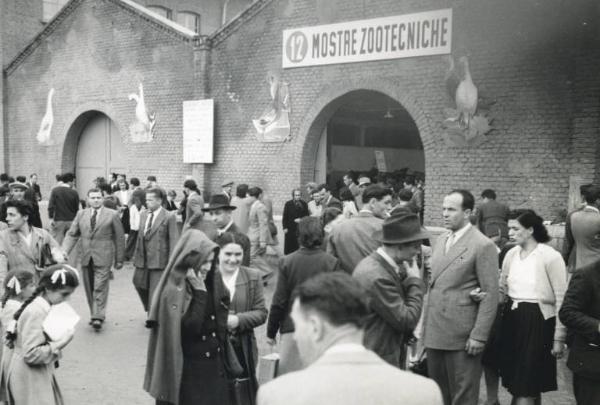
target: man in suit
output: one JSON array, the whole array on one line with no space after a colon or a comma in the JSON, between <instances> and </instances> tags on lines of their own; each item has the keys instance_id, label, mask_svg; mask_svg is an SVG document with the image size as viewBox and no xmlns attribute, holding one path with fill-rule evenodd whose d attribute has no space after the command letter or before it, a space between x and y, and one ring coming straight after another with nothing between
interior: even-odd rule
<instances>
[{"instance_id":1,"label":"man in suit","mask_svg":"<svg viewBox=\"0 0 600 405\"><path fill-rule=\"evenodd\" d=\"M230 205L226 195L220 194L216 194L211 197L208 207L201 209L205 212L208 212L209 217L217 227L217 237L215 241L220 246L222 246L221 241L222 235L227 232L235 234L242 247L243 251L242 265L246 267L250 267L250 241L246 234L242 233L234 222L233 219L232 214L236 207Z\"/></svg>"},{"instance_id":2,"label":"man in suit","mask_svg":"<svg viewBox=\"0 0 600 405\"><path fill-rule=\"evenodd\" d=\"M203 213L202 208L204 208L204 201L196 183L194 179L185 180L183 185L184 189L187 194L186 211L186 220L185 224L190 226L194 226L195 224L203 219Z\"/></svg>"},{"instance_id":3,"label":"man in suit","mask_svg":"<svg viewBox=\"0 0 600 405\"><path fill-rule=\"evenodd\" d=\"M135 268L133 283L139 295L145 310L148 311L150 300L178 240L179 234L175 215L162 207L163 195L163 190L159 188L151 188L146 191L146 200L147 210L141 211L138 234L133 261Z\"/></svg>"},{"instance_id":4,"label":"man in suit","mask_svg":"<svg viewBox=\"0 0 600 405\"><path fill-rule=\"evenodd\" d=\"M251 244L250 253L252 266L260 270L263 275L263 280L267 280L273 275L273 270L266 262L266 255L267 247L272 241L268 223L268 216L267 209L261 200L263 193L262 189L258 187L252 187L248 190L248 194L252 201L249 213L249 227L248 236Z\"/></svg>"},{"instance_id":5,"label":"man in suit","mask_svg":"<svg viewBox=\"0 0 600 405\"><path fill-rule=\"evenodd\" d=\"M476 405L479 397L479 388L482 371L481 356L496 314L498 299L498 254L495 244L472 225L469 220L474 207L474 197L468 190L454 190L443 199L443 213L444 226L450 232L438 238L434 247L431 262L432 271L425 323L425 333L424 344L427 350L429 376L437 382L441 389L445 405ZM483 299L478 303L469 296L476 288L481 288Z\"/></svg>"},{"instance_id":6,"label":"man in suit","mask_svg":"<svg viewBox=\"0 0 600 405\"><path fill-rule=\"evenodd\" d=\"M586 201L585 203L587 190L593 185L591 184L585 184L580 186L580 193L581 201L580 205L570 212L567 215L565 223L565 237L563 245L562 255L564 260L567 265L567 269L570 274L575 270L576 262L575 264L576 250L574 249L575 243L571 230L571 220L573 213L577 212L583 209L587 205Z\"/></svg>"},{"instance_id":7,"label":"man in suit","mask_svg":"<svg viewBox=\"0 0 600 405\"><path fill-rule=\"evenodd\" d=\"M321 196L319 198L322 206L328 208L333 207L342 210L344 209L340 200L332 196L330 187L326 184L322 184L318 186L317 190Z\"/></svg>"},{"instance_id":8,"label":"man in suit","mask_svg":"<svg viewBox=\"0 0 600 405\"><path fill-rule=\"evenodd\" d=\"M366 319L364 345L379 355L383 360L396 367L404 369L406 365L406 346L420 318L423 306L424 285L416 259L421 250L422 241L429 238L429 233L421 227L418 215L410 213L401 213L384 220L382 230L375 232L374 239L382 243L379 248L361 261L354 271L353 277L357 279L368 293L370 298L369 305L370 312Z\"/></svg>"},{"instance_id":9,"label":"man in suit","mask_svg":"<svg viewBox=\"0 0 600 405\"><path fill-rule=\"evenodd\" d=\"M48 208L48 214L50 221L49 229L52 236L58 243L62 243L66 234L70 228L73 221L76 216L80 206L80 201L78 193L73 187L74 177L73 173L66 173L59 176L59 184L52 189L49 199Z\"/></svg>"},{"instance_id":10,"label":"man in suit","mask_svg":"<svg viewBox=\"0 0 600 405\"><path fill-rule=\"evenodd\" d=\"M63 243L63 249L68 255L81 238L81 264L82 278L91 315L91 324L96 331L100 330L104 322L109 290L109 280L112 264L117 269L121 269L123 265L125 246L124 231L117 211L103 207L103 198L101 189L93 188L88 191L87 200L89 208L79 211L72 224Z\"/></svg>"},{"instance_id":11,"label":"man in suit","mask_svg":"<svg viewBox=\"0 0 600 405\"><path fill-rule=\"evenodd\" d=\"M286 374L260 387L257 399L257 405L274 405L282 404L293 405L316 404L339 405L389 404L418 405L441 405L442 401L439 389L432 381L420 376L400 370L386 363L373 352L363 346L363 323L368 310L365 298L366 292L356 280L343 272L321 273L298 286L291 314L295 328L294 336L301 358L308 367L303 370Z\"/></svg>"},{"instance_id":12,"label":"man in suit","mask_svg":"<svg viewBox=\"0 0 600 405\"><path fill-rule=\"evenodd\" d=\"M572 276L559 313L560 320L567 327L572 338L567 365L573 373L573 385L575 397L578 405L593 405L600 404L600 261L579 269Z\"/></svg>"},{"instance_id":13,"label":"man in suit","mask_svg":"<svg viewBox=\"0 0 600 405\"><path fill-rule=\"evenodd\" d=\"M358 186L354 181L355 175L353 172L347 172L343 177L343 181L344 185L348 188L356 200L358 198L360 194L360 190Z\"/></svg>"},{"instance_id":14,"label":"man in suit","mask_svg":"<svg viewBox=\"0 0 600 405\"><path fill-rule=\"evenodd\" d=\"M392 199L391 190L383 188L377 185L371 185L365 189L362 196L363 202L363 207L358 214L349 219L338 224L332 228L327 248L327 251L339 259L343 270L351 274L360 261L369 255L379 247L379 243L373 237L374 232L381 230L383 219L387 217L391 207Z\"/></svg>"},{"instance_id":15,"label":"man in suit","mask_svg":"<svg viewBox=\"0 0 600 405\"><path fill-rule=\"evenodd\" d=\"M577 270L590 264L600 259L600 186L589 186L585 195L585 199L586 205L580 210L572 214L570 218L570 226L568 238L572 238L574 245L575 252L574 269Z\"/></svg>"},{"instance_id":16,"label":"man in suit","mask_svg":"<svg viewBox=\"0 0 600 405\"><path fill-rule=\"evenodd\" d=\"M508 241L508 224L509 208L505 205L496 201L496 194L494 190L490 189L487 189L482 192L481 197L483 201L476 209L476 217L479 230L485 235L490 238L499 237L501 241Z\"/></svg>"}]
</instances>

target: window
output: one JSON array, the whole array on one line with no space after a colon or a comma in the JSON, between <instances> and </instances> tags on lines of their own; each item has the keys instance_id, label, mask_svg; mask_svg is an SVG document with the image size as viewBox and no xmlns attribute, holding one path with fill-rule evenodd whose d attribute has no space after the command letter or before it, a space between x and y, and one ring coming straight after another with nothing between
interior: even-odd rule
<instances>
[{"instance_id":1,"label":"window","mask_svg":"<svg viewBox=\"0 0 600 405\"><path fill-rule=\"evenodd\" d=\"M146 8L153 12L162 16L168 19L172 19L172 10L162 6L147 6Z\"/></svg>"},{"instance_id":2,"label":"window","mask_svg":"<svg viewBox=\"0 0 600 405\"><path fill-rule=\"evenodd\" d=\"M200 15L192 12L179 12L177 15L177 23L199 34L200 32Z\"/></svg>"},{"instance_id":3,"label":"window","mask_svg":"<svg viewBox=\"0 0 600 405\"><path fill-rule=\"evenodd\" d=\"M51 20L61 9L69 0L43 0L43 22L47 22Z\"/></svg>"}]
</instances>

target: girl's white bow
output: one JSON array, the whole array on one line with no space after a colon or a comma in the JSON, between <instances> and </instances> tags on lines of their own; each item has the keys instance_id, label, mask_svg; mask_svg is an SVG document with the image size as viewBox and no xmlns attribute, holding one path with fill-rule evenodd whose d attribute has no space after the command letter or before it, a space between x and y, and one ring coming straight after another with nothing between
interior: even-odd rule
<instances>
[{"instance_id":1,"label":"girl's white bow","mask_svg":"<svg viewBox=\"0 0 600 405\"><path fill-rule=\"evenodd\" d=\"M14 289L16 294L20 294L21 290L21 286L19 280L14 276L8 281L7 286L9 288Z\"/></svg>"},{"instance_id":2,"label":"girl's white bow","mask_svg":"<svg viewBox=\"0 0 600 405\"><path fill-rule=\"evenodd\" d=\"M57 270L52 274L51 279L52 284L56 284L59 278L60 277L63 287L66 283L66 278L67 270L64 268L60 268L62 269Z\"/></svg>"}]
</instances>

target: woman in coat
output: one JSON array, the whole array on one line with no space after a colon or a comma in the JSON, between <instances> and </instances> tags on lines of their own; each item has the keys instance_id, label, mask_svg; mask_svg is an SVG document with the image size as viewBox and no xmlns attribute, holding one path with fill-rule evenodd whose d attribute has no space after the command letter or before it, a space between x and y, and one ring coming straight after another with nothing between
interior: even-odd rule
<instances>
[{"instance_id":1,"label":"woman in coat","mask_svg":"<svg viewBox=\"0 0 600 405\"><path fill-rule=\"evenodd\" d=\"M218 247L199 230L189 228L180 238L165 269L153 296L149 310L147 325L151 329L146 366L144 389L156 399L156 405L195 405L230 404L230 397L223 356L230 299L217 267Z\"/></svg>"},{"instance_id":2,"label":"woman in coat","mask_svg":"<svg viewBox=\"0 0 600 405\"><path fill-rule=\"evenodd\" d=\"M267 316L261 276L257 270L242 266L243 254L243 246L238 234L226 232L219 239L220 246L219 259L219 268L223 281L229 292L231 301L227 324L230 335L230 340L245 372L244 378L250 378L250 392L253 399L258 389L258 383L255 374L258 356L258 352L254 329L266 322Z\"/></svg>"},{"instance_id":3,"label":"woman in coat","mask_svg":"<svg viewBox=\"0 0 600 405\"><path fill-rule=\"evenodd\" d=\"M298 237L297 228L298 230L297 219L301 218L309 215L307 203L301 199L301 189L294 189L292 192L292 200L287 201L284 206L282 221L283 232L285 236L284 241L284 254L289 254L295 251L299 248L298 241Z\"/></svg>"},{"instance_id":4,"label":"woman in coat","mask_svg":"<svg viewBox=\"0 0 600 405\"><path fill-rule=\"evenodd\" d=\"M499 341L500 359L500 373L503 384L511 394L516 405L532 405L538 401L541 393L556 390L557 386L556 373L556 358L562 357L565 345L566 330L557 317L566 288L567 276L565 265L560 253L544 243L550 239L542 219L532 211L526 211L517 218L509 221L509 238L518 245L508 251L503 261L500 288L501 295L506 298Z\"/></svg>"}]
</instances>

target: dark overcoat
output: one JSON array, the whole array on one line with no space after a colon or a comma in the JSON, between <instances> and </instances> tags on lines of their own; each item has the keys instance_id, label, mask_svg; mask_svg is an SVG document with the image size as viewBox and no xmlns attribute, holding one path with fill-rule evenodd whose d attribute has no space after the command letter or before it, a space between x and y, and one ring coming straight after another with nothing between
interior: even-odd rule
<instances>
[{"instance_id":1,"label":"dark overcoat","mask_svg":"<svg viewBox=\"0 0 600 405\"><path fill-rule=\"evenodd\" d=\"M296 203L292 200L285 202L282 219L282 227L285 233L284 246L284 254L289 254L299 249L298 236L298 224L295 220L309 215L308 207L305 201L301 200Z\"/></svg>"}]
</instances>

